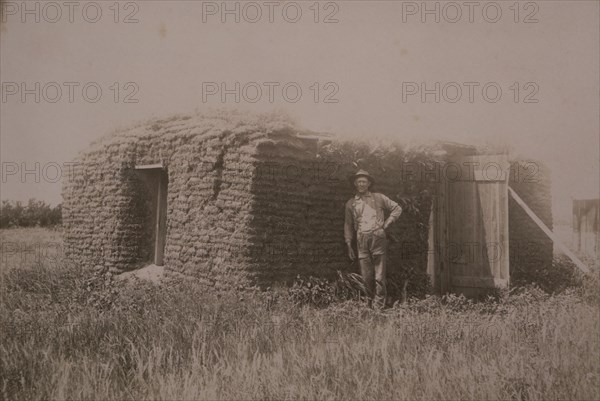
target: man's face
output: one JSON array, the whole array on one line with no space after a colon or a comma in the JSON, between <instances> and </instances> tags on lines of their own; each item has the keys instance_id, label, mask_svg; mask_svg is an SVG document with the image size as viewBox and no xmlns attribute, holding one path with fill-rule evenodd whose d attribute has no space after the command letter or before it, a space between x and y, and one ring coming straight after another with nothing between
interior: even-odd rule
<instances>
[{"instance_id":1,"label":"man's face","mask_svg":"<svg viewBox=\"0 0 600 401\"><path fill-rule=\"evenodd\" d=\"M370 181L365 177L358 177L355 181L355 186L357 190L359 193L363 193L367 192L370 186Z\"/></svg>"}]
</instances>

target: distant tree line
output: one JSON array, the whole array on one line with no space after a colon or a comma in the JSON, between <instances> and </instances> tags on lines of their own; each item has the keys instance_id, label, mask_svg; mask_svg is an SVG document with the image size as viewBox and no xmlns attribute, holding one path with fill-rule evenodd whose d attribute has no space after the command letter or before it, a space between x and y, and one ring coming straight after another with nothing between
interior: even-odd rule
<instances>
[{"instance_id":1,"label":"distant tree line","mask_svg":"<svg viewBox=\"0 0 600 401\"><path fill-rule=\"evenodd\" d=\"M31 198L25 206L21 201L16 201L2 200L0 207L0 228L25 227L52 227L62 224L61 203L54 207L42 201Z\"/></svg>"}]
</instances>

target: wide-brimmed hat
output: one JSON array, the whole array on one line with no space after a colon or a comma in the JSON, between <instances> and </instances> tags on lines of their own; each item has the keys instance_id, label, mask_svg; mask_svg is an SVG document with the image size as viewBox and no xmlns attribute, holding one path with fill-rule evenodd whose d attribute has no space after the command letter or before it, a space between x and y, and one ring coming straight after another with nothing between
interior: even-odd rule
<instances>
[{"instance_id":1,"label":"wide-brimmed hat","mask_svg":"<svg viewBox=\"0 0 600 401\"><path fill-rule=\"evenodd\" d=\"M360 177L365 177L370 181L371 185L375 184L375 180L374 179L366 170L361 169L357 171L357 173L350 177L351 183L354 184L355 180Z\"/></svg>"}]
</instances>

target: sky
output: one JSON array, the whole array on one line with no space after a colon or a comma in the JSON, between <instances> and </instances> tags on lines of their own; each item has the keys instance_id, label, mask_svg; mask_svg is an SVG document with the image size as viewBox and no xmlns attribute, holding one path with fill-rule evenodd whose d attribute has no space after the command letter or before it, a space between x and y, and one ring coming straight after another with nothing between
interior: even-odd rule
<instances>
[{"instance_id":1,"label":"sky","mask_svg":"<svg viewBox=\"0 0 600 401\"><path fill-rule=\"evenodd\" d=\"M504 144L528 159L542 160L553 173L553 199L556 216L570 219L571 198L600 198L600 44L599 5L598 1L474 2L421 1L251 2L173 1L102 1L90 2L4 1L0 39L0 69L2 96L0 115L0 157L2 164L2 199L25 200L34 197L57 205L61 200L60 174L66 174L65 163L102 135L149 119L213 108L230 108L260 112L285 110L307 129L330 132L346 138L392 137L402 140L440 139L458 142Z\"/></svg>"}]
</instances>

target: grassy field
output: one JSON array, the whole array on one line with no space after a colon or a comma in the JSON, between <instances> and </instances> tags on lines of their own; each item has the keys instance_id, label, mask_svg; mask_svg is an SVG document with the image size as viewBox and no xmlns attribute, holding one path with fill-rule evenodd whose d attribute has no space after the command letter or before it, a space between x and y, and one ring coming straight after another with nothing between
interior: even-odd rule
<instances>
[{"instance_id":1,"label":"grassy field","mask_svg":"<svg viewBox=\"0 0 600 401\"><path fill-rule=\"evenodd\" d=\"M279 400L312 399L353 400L600 400L600 328L598 280L591 281L587 286L551 296L533 288L517 291L502 299L474 304L460 297L418 299L378 313L353 300L320 309L292 304L286 293L210 295L189 281L172 279L158 286L143 282L116 282L109 276L95 275L67 265L53 254L51 260L28 260L3 246L0 318L1 335L0 398L7 400L67 399L104 400L176 399L181 400ZM10 242L60 242L60 233L34 229L0 231L3 245Z\"/></svg>"}]
</instances>

